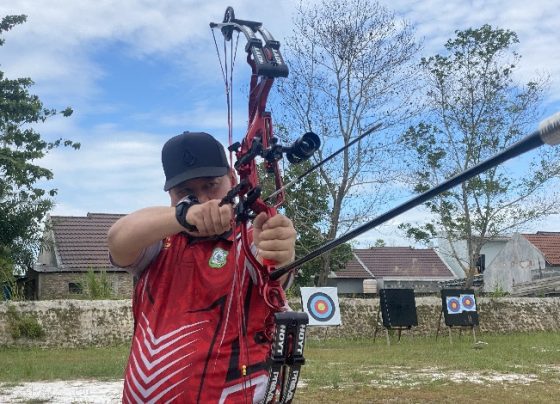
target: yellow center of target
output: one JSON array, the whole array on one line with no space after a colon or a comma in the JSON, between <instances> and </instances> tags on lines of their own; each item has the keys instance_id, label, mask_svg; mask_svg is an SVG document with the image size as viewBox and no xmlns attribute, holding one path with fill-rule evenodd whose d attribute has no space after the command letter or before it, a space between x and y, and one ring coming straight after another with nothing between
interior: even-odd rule
<instances>
[{"instance_id":1,"label":"yellow center of target","mask_svg":"<svg viewBox=\"0 0 560 404\"><path fill-rule=\"evenodd\" d=\"M322 312L326 310L326 306L324 302L319 302L317 306L317 309Z\"/></svg>"}]
</instances>

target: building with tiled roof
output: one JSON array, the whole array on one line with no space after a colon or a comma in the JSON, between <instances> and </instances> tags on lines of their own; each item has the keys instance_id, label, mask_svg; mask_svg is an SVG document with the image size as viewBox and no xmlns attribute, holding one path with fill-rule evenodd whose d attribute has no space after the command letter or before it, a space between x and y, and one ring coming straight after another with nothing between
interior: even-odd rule
<instances>
[{"instance_id":1,"label":"building with tiled roof","mask_svg":"<svg viewBox=\"0 0 560 404\"><path fill-rule=\"evenodd\" d=\"M408 247L374 247L369 249L353 249L353 259L349 261L343 270L337 271L330 277L329 284L338 288L339 293L360 293L375 292L375 288L411 288L421 292L436 291L440 282L456 278L447 265L439 256L434 249L419 249Z\"/></svg>"},{"instance_id":2,"label":"building with tiled roof","mask_svg":"<svg viewBox=\"0 0 560 404\"><path fill-rule=\"evenodd\" d=\"M531 244L541 251L548 266L556 267L560 266L560 232L544 232L540 231L535 234L522 234L522 236L528 240Z\"/></svg>"},{"instance_id":3,"label":"building with tiled roof","mask_svg":"<svg viewBox=\"0 0 560 404\"><path fill-rule=\"evenodd\" d=\"M96 273L104 272L111 284L114 295L118 297L130 297L132 292L132 276L122 269L112 266L108 258L107 233L109 229L124 214L87 213L87 216L48 216L46 224L46 228L42 248L31 276L34 283L35 299L47 299L71 297L84 293L85 274L90 270Z\"/></svg>"},{"instance_id":4,"label":"building with tiled roof","mask_svg":"<svg viewBox=\"0 0 560 404\"><path fill-rule=\"evenodd\" d=\"M524 285L542 279L548 278L552 282L560 278L560 232L544 232L540 231L534 234L514 234L511 239L494 259L487 265L484 274L484 291L489 292L502 291L512 293L520 283Z\"/></svg>"}]
</instances>

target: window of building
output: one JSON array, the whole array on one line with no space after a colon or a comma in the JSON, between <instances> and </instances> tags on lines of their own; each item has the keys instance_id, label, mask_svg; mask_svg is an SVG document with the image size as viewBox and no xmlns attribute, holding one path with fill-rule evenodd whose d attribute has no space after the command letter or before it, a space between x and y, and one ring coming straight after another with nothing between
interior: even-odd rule
<instances>
[{"instance_id":1,"label":"window of building","mask_svg":"<svg viewBox=\"0 0 560 404\"><path fill-rule=\"evenodd\" d=\"M70 281L68 285L69 289L69 293L72 294L82 294L83 292L83 288L81 284L82 283L71 282Z\"/></svg>"},{"instance_id":2,"label":"window of building","mask_svg":"<svg viewBox=\"0 0 560 404\"><path fill-rule=\"evenodd\" d=\"M478 273L480 274L484 273L485 269L485 254L480 254L477 259L476 264L476 268Z\"/></svg>"}]
</instances>

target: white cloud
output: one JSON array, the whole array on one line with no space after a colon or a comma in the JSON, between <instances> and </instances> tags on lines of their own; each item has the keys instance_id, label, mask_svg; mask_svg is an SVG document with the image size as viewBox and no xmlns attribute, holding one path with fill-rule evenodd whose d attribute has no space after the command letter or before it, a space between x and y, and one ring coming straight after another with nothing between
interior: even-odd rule
<instances>
[{"instance_id":1,"label":"white cloud","mask_svg":"<svg viewBox=\"0 0 560 404\"><path fill-rule=\"evenodd\" d=\"M82 148L78 150L63 148L55 149L39 163L54 172L54 180L45 185L59 190L56 200L57 206L55 213L63 214L66 209L70 212L104 212L111 211L116 213L127 212L144 207L143 203L165 205L169 203L163 189L163 175L160 158L160 151L165 138L143 133L112 132L108 135L101 128L82 139Z\"/></svg>"},{"instance_id":2,"label":"white cloud","mask_svg":"<svg viewBox=\"0 0 560 404\"><path fill-rule=\"evenodd\" d=\"M486 23L498 28L514 30L518 35L520 42L516 50L523 56L516 75L520 80L527 81L539 72L548 72L553 79L550 97L551 103L560 101L560 64L560 52L556 51L560 38L560 34L558 30L557 13L552 11L558 8L557 0L537 0L529 2L521 0L480 0L476 1L452 0L436 0L411 2L407 0L398 0L386 4L417 26L417 34L424 39L425 50L423 54L430 55L442 51L444 43L455 35L453 31L471 28L476 28Z\"/></svg>"}]
</instances>

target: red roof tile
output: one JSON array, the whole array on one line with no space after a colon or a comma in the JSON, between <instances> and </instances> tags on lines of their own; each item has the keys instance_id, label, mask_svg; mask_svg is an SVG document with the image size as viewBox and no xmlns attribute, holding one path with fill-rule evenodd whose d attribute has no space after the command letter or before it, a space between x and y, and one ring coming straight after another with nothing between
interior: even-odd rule
<instances>
[{"instance_id":1,"label":"red roof tile","mask_svg":"<svg viewBox=\"0 0 560 404\"><path fill-rule=\"evenodd\" d=\"M55 247L61 262L59 262L59 269L69 271L86 271L90 269L117 269L110 264L108 258L107 233L112 224L125 215L124 214L118 214L88 213L86 217L66 216L51 216L51 224L54 237Z\"/></svg>"},{"instance_id":2,"label":"red roof tile","mask_svg":"<svg viewBox=\"0 0 560 404\"><path fill-rule=\"evenodd\" d=\"M538 232L535 234L521 234L525 238L539 250L543 253L548 264L552 266L556 266L560 265L560 232Z\"/></svg>"},{"instance_id":3,"label":"red roof tile","mask_svg":"<svg viewBox=\"0 0 560 404\"><path fill-rule=\"evenodd\" d=\"M407 277L442 278L454 278L453 274L436 253L433 249L416 249L409 247L377 247L369 249L358 249L352 250L356 256L349 262L344 270L336 272L336 276L342 278L371 278L369 271L377 278L390 277L390 278Z\"/></svg>"}]
</instances>

